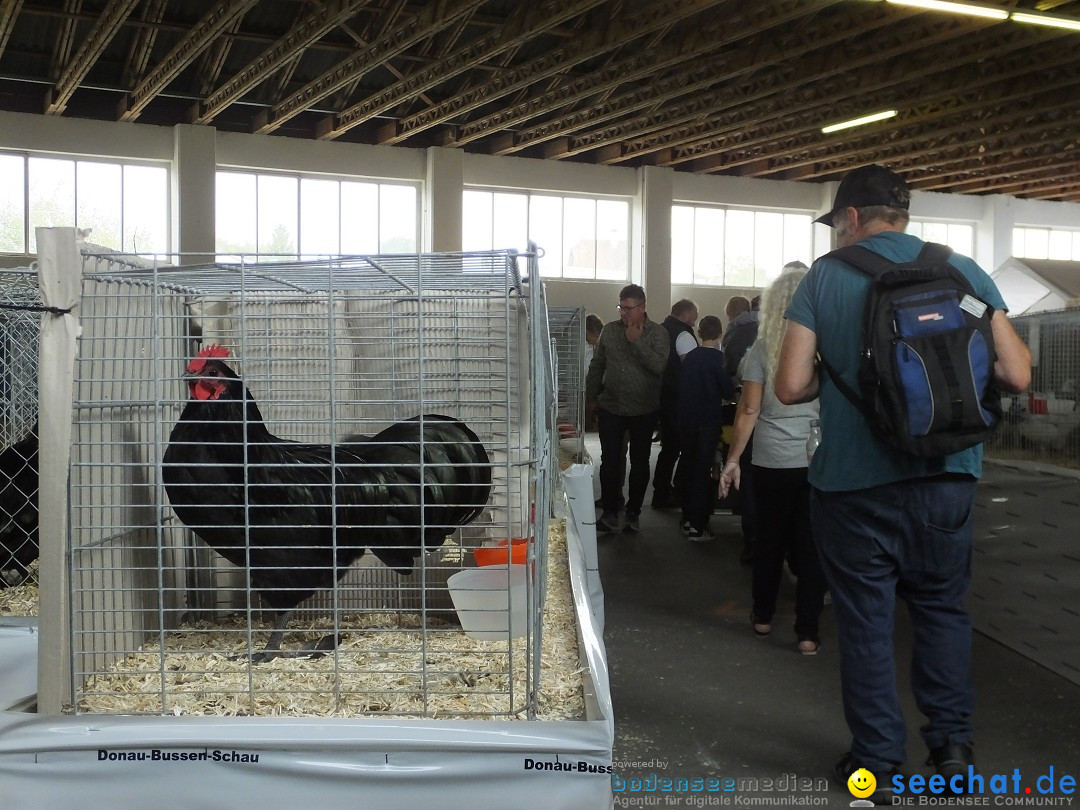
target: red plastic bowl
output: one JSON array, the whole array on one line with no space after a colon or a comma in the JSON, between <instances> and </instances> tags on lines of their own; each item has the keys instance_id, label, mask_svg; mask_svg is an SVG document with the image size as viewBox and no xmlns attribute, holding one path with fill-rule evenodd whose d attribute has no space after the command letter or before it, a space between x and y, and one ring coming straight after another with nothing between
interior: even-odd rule
<instances>
[{"instance_id":1,"label":"red plastic bowl","mask_svg":"<svg viewBox=\"0 0 1080 810\"><path fill-rule=\"evenodd\" d=\"M473 550L474 557L478 566L507 565L507 539L501 539L496 546L486 546L477 548ZM527 538L513 538L510 559L513 564L524 564L526 560L528 542Z\"/></svg>"}]
</instances>

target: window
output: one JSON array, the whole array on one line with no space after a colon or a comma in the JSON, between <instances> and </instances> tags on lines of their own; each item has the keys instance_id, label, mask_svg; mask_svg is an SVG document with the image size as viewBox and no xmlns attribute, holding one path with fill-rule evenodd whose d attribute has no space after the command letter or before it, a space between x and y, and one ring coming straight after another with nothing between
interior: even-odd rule
<instances>
[{"instance_id":1,"label":"window","mask_svg":"<svg viewBox=\"0 0 1080 810\"><path fill-rule=\"evenodd\" d=\"M76 227L90 230L89 241L118 251L147 255L167 253L169 249L169 197L168 170L165 166L0 153L0 252L33 254L37 250L35 231L37 227Z\"/></svg>"},{"instance_id":2,"label":"window","mask_svg":"<svg viewBox=\"0 0 1080 810\"><path fill-rule=\"evenodd\" d=\"M627 200L556 195L526 192L497 192L481 190L466 190L463 195L462 245L465 250L526 249L529 241L534 241L543 252L539 260L540 275L550 278L623 281L629 278L629 228L630 206Z\"/></svg>"},{"instance_id":3,"label":"window","mask_svg":"<svg viewBox=\"0 0 1080 810\"><path fill-rule=\"evenodd\" d=\"M911 219L905 232L927 241L935 242L949 246L954 252L971 258L974 253L974 226L967 224Z\"/></svg>"},{"instance_id":4,"label":"window","mask_svg":"<svg viewBox=\"0 0 1080 810\"><path fill-rule=\"evenodd\" d=\"M811 214L712 206L695 206L675 205L672 209L672 283L677 284L745 287L764 287L779 274L786 263L798 260L809 264L813 258Z\"/></svg>"},{"instance_id":5,"label":"window","mask_svg":"<svg viewBox=\"0 0 1080 810\"><path fill-rule=\"evenodd\" d=\"M1080 261L1080 230L1027 227L1014 227L1013 232L1013 255L1020 258L1063 260Z\"/></svg>"},{"instance_id":6,"label":"window","mask_svg":"<svg viewBox=\"0 0 1080 810\"><path fill-rule=\"evenodd\" d=\"M25 201L26 186L25 181L25 159L19 156L0 153L0 252L11 253L26 253L26 219L27 213Z\"/></svg>"},{"instance_id":7,"label":"window","mask_svg":"<svg viewBox=\"0 0 1080 810\"><path fill-rule=\"evenodd\" d=\"M416 251L418 242L418 190L415 185L382 183L340 179L303 177L295 175L222 171L216 174L216 251L223 255L254 253L270 257L288 258L346 254L406 253Z\"/></svg>"}]
</instances>

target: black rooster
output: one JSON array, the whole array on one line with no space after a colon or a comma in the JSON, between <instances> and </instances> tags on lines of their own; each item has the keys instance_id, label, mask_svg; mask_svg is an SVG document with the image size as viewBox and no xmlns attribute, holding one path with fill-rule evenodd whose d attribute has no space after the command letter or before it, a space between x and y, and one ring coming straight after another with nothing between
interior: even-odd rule
<instances>
[{"instance_id":1,"label":"black rooster","mask_svg":"<svg viewBox=\"0 0 1080 810\"><path fill-rule=\"evenodd\" d=\"M250 582L277 616L268 644L252 661L267 661L279 656L282 634L296 606L316 591L331 587L368 549L397 573L408 573L423 549L440 546L453 531L475 519L487 504L491 489L491 464L477 436L463 423L445 416L427 415L395 424L376 435L334 445L305 444L277 438L267 430L256 401L232 369L221 358L229 356L223 347L209 346L186 367L191 398L172 432L163 460L163 483L176 516L206 543L231 562L248 570ZM308 649L331 650L338 640L327 637Z\"/></svg>"},{"instance_id":2,"label":"black rooster","mask_svg":"<svg viewBox=\"0 0 1080 810\"><path fill-rule=\"evenodd\" d=\"M0 540L0 588L21 584L29 575L28 567L39 555L38 488L39 484L38 461L39 452L38 429L36 423L30 434L18 442L0 451Z\"/></svg>"}]
</instances>

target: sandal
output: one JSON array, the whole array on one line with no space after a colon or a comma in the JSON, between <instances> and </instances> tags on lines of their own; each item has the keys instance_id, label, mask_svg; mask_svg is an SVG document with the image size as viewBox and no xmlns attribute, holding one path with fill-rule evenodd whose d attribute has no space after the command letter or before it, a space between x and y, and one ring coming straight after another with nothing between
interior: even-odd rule
<instances>
[{"instance_id":1,"label":"sandal","mask_svg":"<svg viewBox=\"0 0 1080 810\"><path fill-rule=\"evenodd\" d=\"M750 622L757 637L762 637L768 636L771 632L771 624L766 622L761 622L752 611L750 617Z\"/></svg>"}]
</instances>

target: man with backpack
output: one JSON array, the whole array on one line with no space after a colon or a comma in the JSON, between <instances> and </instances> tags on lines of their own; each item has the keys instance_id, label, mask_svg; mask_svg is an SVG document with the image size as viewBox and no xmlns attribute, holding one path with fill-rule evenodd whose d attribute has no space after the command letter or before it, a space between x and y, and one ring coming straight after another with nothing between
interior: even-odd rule
<instances>
[{"instance_id":1,"label":"man with backpack","mask_svg":"<svg viewBox=\"0 0 1080 810\"><path fill-rule=\"evenodd\" d=\"M902 178L879 165L852 170L839 185L832 209L816 221L835 228L839 250L817 259L787 309L788 324L775 383L776 396L787 405L819 397L822 438L809 469L813 530L836 613L845 717L852 734L851 750L837 763L834 776L845 786L851 773L864 767L876 777L875 804L891 803L892 780L905 760L906 727L898 699L893 654L893 621L897 595L908 603L914 637L911 681L917 704L928 720L921 730L931 764L945 780L946 796L963 792L973 759L971 715L975 704L970 669L972 626L963 602L970 583L973 505L982 458L982 440L996 421L997 390L1018 393L1030 383L1030 354L1007 319L1005 303L992 280L973 260L933 247L906 233L910 192ZM922 363L921 388L911 368Z\"/></svg>"}]
</instances>

